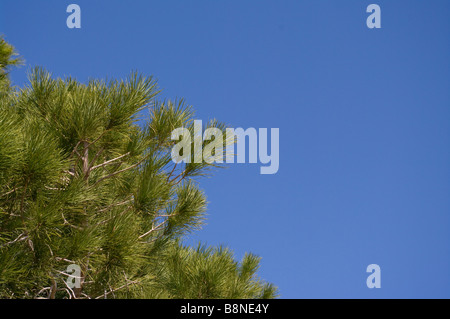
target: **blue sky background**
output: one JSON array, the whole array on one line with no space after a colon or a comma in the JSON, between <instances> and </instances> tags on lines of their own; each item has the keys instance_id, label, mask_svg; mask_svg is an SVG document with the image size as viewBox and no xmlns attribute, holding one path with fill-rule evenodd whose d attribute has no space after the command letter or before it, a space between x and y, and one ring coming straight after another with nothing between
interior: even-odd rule
<instances>
[{"instance_id":1,"label":"blue sky background","mask_svg":"<svg viewBox=\"0 0 450 319\"><path fill-rule=\"evenodd\" d=\"M233 164L200 182L209 199L208 224L189 240L226 245L235 250L238 259L248 250L262 257L259 276L278 285L282 298L450 298L450 1L351 0L265 1L209 0L181 1L85 1L42 1L2 0L0 4L0 30L26 60L26 65L11 74L16 85L26 84L25 72L30 66L43 65L57 76L71 75L84 82L90 78L125 77L133 70L157 77L164 97L184 97L197 111L197 119L217 118L235 127L280 128L280 171L274 175L259 175L259 164ZM379 4L382 12L382 28L370 30L366 25L366 7L373 2ZM366 267L373 262L381 266L381 289L368 289ZM71 2L81 6L81 29L68 29L66 8Z\"/></svg>"}]
</instances>

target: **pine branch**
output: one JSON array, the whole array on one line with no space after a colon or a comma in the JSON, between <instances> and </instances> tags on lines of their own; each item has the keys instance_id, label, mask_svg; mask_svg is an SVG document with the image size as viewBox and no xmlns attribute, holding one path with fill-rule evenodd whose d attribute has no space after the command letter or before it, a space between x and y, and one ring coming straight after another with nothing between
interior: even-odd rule
<instances>
[{"instance_id":1,"label":"pine branch","mask_svg":"<svg viewBox=\"0 0 450 319\"><path fill-rule=\"evenodd\" d=\"M169 182L170 178L175 170L178 164L179 163L175 163L174 167L173 168L169 174L167 178L167 182L168 180Z\"/></svg>"},{"instance_id":2,"label":"pine branch","mask_svg":"<svg viewBox=\"0 0 450 319\"><path fill-rule=\"evenodd\" d=\"M21 233L23 234L20 234L17 238L12 241L5 243L2 245L0 247L4 247L10 245L14 243L28 239L28 235L27 237L26 233ZM21 237L24 236L26 237Z\"/></svg>"},{"instance_id":3,"label":"pine branch","mask_svg":"<svg viewBox=\"0 0 450 319\"><path fill-rule=\"evenodd\" d=\"M106 176L101 178L92 185L93 188L95 186L104 180L112 177L129 170L134 168L141 164L147 159L150 154L143 158L138 162L135 164L123 169L110 174Z\"/></svg>"},{"instance_id":4,"label":"pine branch","mask_svg":"<svg viewBox=\"0 0 450 319\"><path fill-rule=\"evenodd\" d=\"M138 237L140 239L144 237L145 237L153 232L162 228L168 221L167 218L166 220L162 222L155 227L151 227L153 228L151 229L147 232L143 234Z\"/></svg>"},{"instance_id":5,"label":"pine branch","mask_svg":"<svg viewBox=\"0 0 450 319\"><path fill-rule=\"evenodd\" d=\"M89 146L88 147L92 146L94 144L98 141L107 133L111 131L112 130L108 129L104 131L99 135L101 136L99 136L93 141L91 142L87 141L85 141L89 143Z\"/></svg>"},{"instance_id":6,"label":"pine branch","mask_svg":"<svg viewBox=\"0 0 450 319\"><path fill-rule=\"evenodd\" d=\"M92 170L111 164L113 162L118 160L129 155L131 153L129 152L127 153L122 155L118 157L107 161L103 163L90 168L89 170L89 174Z\"/></svg>"},{"instance_id":7,"label":"pine branch","mask_svg":"<svg viewBox=\"0 0 450 319\"><path fill-rule=\"evenodd\" d=\"M174 183L173 186L177 185L183 180L187 177L187 171L186 169L184 170L178 175L170 181L170 183ZM177 181L176 181L179 177L180 179Z\"/></svg>"},{"instance_id":8,"label":"pine branch","mask_svg":"<svg viewBox=\"0 0 450 319\"><path fill-rule=\"evenodd\" d=\"M69 157L70 158L75 154L77 153L77 149L79 145L82 141L78 141L78 142L73 149Z\"/></svg>"},{"instance_id":9,"label":"pine branch","mask_svg":"<svg viewBox=\"0 0 450 319\"><path fill-rule=\"evenodd\" d=\"M106 300L106 296L110 294L115 292L124 288L126 288L130 285L137 284L141 283L138 281L132 281L128 282L124 285L112 290L111 290L108 292L104 291L106 292L104 294L97 297L95 299L105 298Z\"/></svg>"},{"instance_id":10,"label":"pine branch","mask_svg":"<svg viewBox=\"0 0 450 319\"><path fill-rule=\"evenodd\" d=\"M51 290L50 291L53 289L50 287L46 287L42 288L35 296L34 299L48 299L48 297L46 298L40 297L42 298L38 297L41 293L42 293L47 290Z\"/></svg>"},{"instance_id":11,"label":"pine branch","mask_svg":"<svg viewBox=\"0 0 450 319\"><path fill-rule=\"evenodd\" d=\"M92 167L97 159L101 154L101 152L102 154L104 150L103 146L96 154L92 160L89 166L89 171L93 170L92 169Z\"/></svg>"},{"instance_id":12,"label":"pine branch","mask_svg":"<svg viewBox=\"0 0 450 319\"><path fill-rule=\"evenodd\" d=\"M49 299L55 299L57 289L57 285L55 280L53 279L51 280L52 284L49 296Z\"/></svg>"},{"instance_id":13,"label":"pine branch","mask_svg":"<svg viewBox=\"0 0 450 319\"><path fill-rule=\"evenodd\" d=\"M111 208L127 204L133 201L133 199L129 199L118 203L114 203L104 208L99 210L98 212L103 212L109 210Z\"/></svg>"},{"instance_id":14,"label":"pine branch","mask_svg":"<svg viewBox=\"0 0 450 319\"><path fill-rule=\"evenodd\" d=\"M0 195L0 197L3 197L8 195L14 192L18 189L21 189L19 188L14 188L13 190L9 191L6 193Z\"/></svg>"}]
</instances>

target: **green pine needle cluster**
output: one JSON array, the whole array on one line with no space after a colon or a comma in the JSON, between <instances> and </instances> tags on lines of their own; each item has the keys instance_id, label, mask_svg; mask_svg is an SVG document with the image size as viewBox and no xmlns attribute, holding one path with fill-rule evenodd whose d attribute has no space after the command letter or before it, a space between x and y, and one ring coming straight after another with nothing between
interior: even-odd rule
<instances>
[{"instance_id":1,"label":"green pine needle cluster","mask_svg":"<svg viewBox=\"0 0 450 319\"><path fill-rule=\"evenodd\" d=\"M171 130L180 127L193 128L193 109L183 101L158 101L159 90L155 79L133 73L124 81L107 81L93 80L83 84L71 78L55 79L45 69L35 68L29 75L29 84L23 88L12 88L8 76L9 68L20 63L11 45L0 39L0 298L274 298L278 289L256 277L260 259L249 253L238 263L229 249L200 246L193 248L182 245L183 237L201 227L204 222L207 203L205 195L194 178L208 173L216 164L201 163L175 164L171 158L171 149L176 142L171 140ZM67 267L73 263L81 267L81 286L72 288L67 283ZM225 125L214 120L206 126L225 130Z\"/></svg>"}]
</instances>

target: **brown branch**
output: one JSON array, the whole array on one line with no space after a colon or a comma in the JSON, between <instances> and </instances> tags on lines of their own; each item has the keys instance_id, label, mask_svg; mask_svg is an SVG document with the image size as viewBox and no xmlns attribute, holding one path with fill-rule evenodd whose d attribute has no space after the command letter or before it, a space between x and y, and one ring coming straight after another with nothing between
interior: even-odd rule
<instances>
[{"instance_id":1,"label":"brown branch","mask_svg":"<svg viewBox=\"0 0 450 319\"><path fill-rule=\"evenodd\" d=\"M71 264L76 264L76 262L75 261L64 258L59 257L55 256L55 258L54 256L55 260L59 261L63 261L67 262Z\"/></svg>"},{"instance_id":2,"label":"brown branch","mask_svg":"<svg viewBox=\"0 0 450 319\"><path fill-rule=\"evenodd\" d=\"M66 173L72 176L75 176L75 173L70 171L71 170L64 170L64 173Z\"/></svg>"},{"instance_id":3,"label":"brown branch","mask_svg":"<svg viewBox=\"0 0 450 319\"><path fill-rule=\"evenodd\" d=\"M108 222L114 218L115 217L111 218L110 218L102 221L96 224L95 226L99 226L104 224ZM126 209L121 212L118 216L121 216L134 207L132 206L128 206Z\"/></svg>"},{"instance_id":4,"label":"brown branch","mask_svg":"<svg viewBox=\"0 0 450 319\"><path fill-rule=\"evenodd\" d=\"M16 191L17 190L15 187L14 189L5 193L0 195L0 197L2 197L10 194Z\"/></svg>"},{"instance_id":5,"label":"brown branch","mask_svg":"<svg viewBox=\"0 0 450 319\"><path fill-rule=\"evenodd\" d=\"M98 212L102 212L106 211L111 208L113 207L120 206L126 204L133 201L131 200L133 199L129 199L118 203L114 203L104 208L99 210Z\"/></svg>"},{"instance_id":6,"label":"brown branch","mask_svg":"<svg viewBox=\"0 0 450 319\"><path fill-rule=\"evenodd\" d=\"M169 181L169 180L176 168L178 164L179 163L175 163L175 164L172 170L169 174L167 178L167 181Z\"/></svg>"},{"instance_id":7,"label":"brown branch","mask_svg":"<svg viewBox=\"0 0 450 319\"><path fill-rule=\"evenodd\" d=\"M43 288L36 294L34 298L37 299L47 299L49 298L38 297L40 294L47 290L51 290L51 287L45 287Z\"/></svg>"},{"instance_id":8,"label":"brown branch","mask_svg":"<svg viewBox=\"0 0 450 319\"><path fill-rule=\"evenodd\" d=\"M97 159L101 154L102 152L103 154L104 148L101 148L96 154L92 160L89 166L89 171L93 170L92 169L93 164L94 164Z\"/></svg>"},{"instance_id":9,"label":"brown branch","mask_svg":"<svg viewBox=\"0 0 450 319\"><path fill-rule=\"evenodd\" d=\"M161 229L162 226L168 222L168 219L166 219L166 220L162 222L155 227L151 227L153 228L151 229L145 233L139 236L138 238L140 239L150 234L154 231Z\"/></svg>"},{"instance_id":10,"label":"brown branch","mask_svg":"<svg viewBox=\"0 0 450 319\"><path fill-rule=\"evenodd\" d=\"M78 141L78 142L75 146L69 157L70 159L74 154L78 153L77 150L77 149L79 145L82 141Z\"/></svg>"},{"instance_id":11,"label":"brown branch","mask_svg":"<svg viewBox=\"0 0 450 319\"><path fill-rule=\"evenodd\" d=\"M175 182L174 186L178 184L187 177L186 170L186 169L184 170L178 175L170 181L170 183L174 183ZM179 177L180 179L177 181L176 181Z\"/></svg>"},{"instance_id":12,"label":"brown branch","mask_svg":"<svg viewBox=\"0 0 450 319\"><path fill-rule=\"evenodd\" d=\"M124 285L115 289L111 290L108 292L104 291L106 292L104 294L97 297L94 299L99 299L105 297L106 299L106 296L117 291L127 287L130 285L137 284L139 284L139 281L130 281L132 282L128 282Z\"/></svg>"},{"instance_id":13,"label":"brown branch","mask_svg":"<svg viewBox=\"0 0 450 319\"><path fill-rule=\"evenodd\" d=\"M0 245L0 247L3 247L14 243L28 239L28 235L27 237L26 233L23 233L21 234L14 240L6 243L2 245ZM25 237L21 237L23 236L25 235Z\"/></svg>"},{"instance_id":14,"label":"brown branch","mask_svg":"<svg viewBox=\"0 0 450 319\"><path fill-rule=\"evenodd\" d=\"M83 164L83 174L85 178L85 180L87 180L89 176L89 155L89 151L88 146L89 148L89 143L85 141L83 143L84 150L83 148L83 155L81 159Z\"/></svg>"},{"instance_id":15,"label":"brown branch","mask_svg":"<svg viewBox=\"0 0 450 319\"><path fill-rule=\"evenodd\" d=\"M93 145L95 143L101 139L106 133L110 131L110 129L109 129L107 130L106 130L102 133L101 133L99 137L98 137L92 142L91 142L89 146Z\"/></svg>"},{"instance_id":16,"label":"brown branch","mask_svg":"<svg viewBox=\"0 0 450 319\"><path fill-rule=\"evenodd\" d=\"M147 158L150 154L143 158L138 162L137 163L132 165L128 167L110 174L101 178L96 182L92 185L92 187L95 186L104 180L110 178L123 172L127 171L136 167L142 163L143 161L147 159Z\"/></svg>"},{"instance_id":17,"label":"brown branch","mask_svg":"<svg viewBox=\"0 0 450 319\"><path fill-rule=\"evenodd\" d=\"M83 158L77 150L75 150L75 154L82 160Z\"/></svg>"},{"instance_id":18,"label":"brown branch","mask_svg":"<svg viewBox=\"0 0 450 319\"><path fill-rule=\"evenodd\" d=\"M57 289L57 285L55 280L52 277L51 281L52 283L50 292L49 297L49 299L55 299Z\"/></svg>"},{"instance_id":19,"label":"brown branch","mask_svg":"<svg viewBox=\"0 0 450 319\"><path fill-rule=\"evenodd\" d=\"M129 155L131 153L129 152L127 153L122 155L118 157L107 161L101 164L94 166L89 169L89 172L97 168L98 168L111 164L111 163L120 159L124 157Z\"/></svg>"},{"instance_id":20,"label":"brown branch","mask_svg":"<svg viewBox=\"0 0 450 319\"><path fill-rule=\"evenodd\" d=\"M70 224L66 219L63 212L62 214L61 212L62 217L64 221L64 225L68 225L73 228L79 230L83 230L83 228L81 227Z\"/></svg>"}]
</instances>

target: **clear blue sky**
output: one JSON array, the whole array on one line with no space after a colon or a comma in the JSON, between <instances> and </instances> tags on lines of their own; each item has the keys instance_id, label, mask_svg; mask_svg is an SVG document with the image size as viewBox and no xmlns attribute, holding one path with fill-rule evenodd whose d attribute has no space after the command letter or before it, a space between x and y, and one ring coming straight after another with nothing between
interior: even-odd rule
<instances>
[{"instance_id":1,"label":"clear blue sky","mask_svg":"<svg viewBox=\"0 0 450 319\"><path fill-rule=\"evenodd\" d=\"M259 164L235 164L200 182L209 199L208 224L190 240L226 245L235 250L238 259L247 251L263 256L259 276L278 285L282 298L450 298L450 1L351 0L265 1L210 0L176 1L85 1L34 1L2 0L0 6L0 30L26 59L26 65L11 74L17 85L26 83L25 71L31 66L43 65L57 76L71 75L84 82L89 78L126 77L132 69L158 78L164 97L183 97L197 109L197 119L217 118L235 127L280 128L280 171L275 175L259 175ZM372 3L380 4L382 28L370 30L366 25L366 7ZM81 29L68 29L66 8L71 2L81 6ZM368 289L366 267L373 262L381 267L381 289Z\"/></svg>"}]
</instances>

